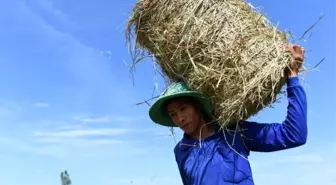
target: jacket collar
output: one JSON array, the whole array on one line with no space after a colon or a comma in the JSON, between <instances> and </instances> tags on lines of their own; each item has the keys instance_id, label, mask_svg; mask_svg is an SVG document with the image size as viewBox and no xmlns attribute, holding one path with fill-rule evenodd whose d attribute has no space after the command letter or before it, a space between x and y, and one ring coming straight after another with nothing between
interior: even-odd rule
<instances>
[{"instance_id":1,"label":"jacket collar","mask_svg":"<svg viewBox=\"0 0 336 185\"><path fill-rule=\"evenodd\" d=\"M183 150L185 150L191 147L196 147L200 146L200 140L203 144L205 141L205 143L215 139L219 137L220 137L221 133L222 133L222 129L218 128L216 128L215 133L211 135L202 140L197 139L189 137L188 135L184 133L183 136L182 140L179 143L179 147Z\"/></svg>"}]
</instances>

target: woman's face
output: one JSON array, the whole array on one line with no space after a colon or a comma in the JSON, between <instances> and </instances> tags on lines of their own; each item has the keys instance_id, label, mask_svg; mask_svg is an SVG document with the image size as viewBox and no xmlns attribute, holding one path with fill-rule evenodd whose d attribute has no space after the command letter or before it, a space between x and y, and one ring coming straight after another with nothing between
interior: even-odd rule
<instances>
[{"instance_id":1,"label":"woman's face","mask_svg":"<svg viewBox=\"0 0 336 185\"><path fill-rule=\"evenodd\" d=\"M175 124L179 127L187 134L197 134L194 132L198 132L202 125L201 119L202 117L200 112L198 108L192 103L183 99L176 99L178 100L174 100L168 104L166 108L167 108L168 113Z\"/></svg>"}]
</instances>

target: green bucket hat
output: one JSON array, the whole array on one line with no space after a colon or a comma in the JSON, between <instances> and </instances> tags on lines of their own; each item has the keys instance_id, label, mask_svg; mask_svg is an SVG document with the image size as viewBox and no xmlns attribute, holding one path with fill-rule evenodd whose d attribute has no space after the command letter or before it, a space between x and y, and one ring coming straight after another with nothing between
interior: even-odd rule
<instances>
[{"instance_id":1,"label":"green bucket hat","mask_svg":"<svg viewBox=\"0 0 336 185\"><path fill-rule=\"evenodd\" d=\"M164 103L168 100L169 100L181 97L190 97L194 98L200 102L202 106L202 110L207 114L210 115L211 113L211 105L210 100L208 97L201 93L196 91L191 91L184 82L177 82L179 83L174 83L167 87L164 91L156 101L150 108L149 113L149 115L152 121L161 125L171 127L177 127L177 126L171 119L168 113L163 106Z\"/></svg>"}]
</instances>

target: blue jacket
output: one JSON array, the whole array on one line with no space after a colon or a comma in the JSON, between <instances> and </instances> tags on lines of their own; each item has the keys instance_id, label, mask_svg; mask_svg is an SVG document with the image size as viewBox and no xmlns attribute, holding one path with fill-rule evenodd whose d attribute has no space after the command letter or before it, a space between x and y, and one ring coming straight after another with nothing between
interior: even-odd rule
<instances>
[{"instance_id":1,"label":"blue jacket","mask_svg":"<svg viewBox=\"0 0 336 185\"><path fill-rule=\"evenodd\" d=\"M252 174L248 158L250 151L263 152L270 152L293 148L300 146L306 143L307 135L307 105L305 92L299 81L298 77L293 77L288 79L287 84L287 95L289 103L287 109L287 115L285 120L281 123L261 123L242 121L239 132L235 134L227 129L220 129L213 135L206 138L200 142L197 140L189 138L185 135L182 139L176 146L174 150L177 164L184 185L230 185L234 184L239 185L254 185Z\"/></svg>"}]
</instances>

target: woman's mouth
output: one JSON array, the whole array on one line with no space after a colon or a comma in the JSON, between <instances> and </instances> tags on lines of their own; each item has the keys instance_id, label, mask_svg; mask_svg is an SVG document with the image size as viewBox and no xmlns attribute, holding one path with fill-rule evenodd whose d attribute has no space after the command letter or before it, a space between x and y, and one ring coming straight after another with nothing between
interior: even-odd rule
<instances>
[{"instance_id":1,"label":"woman's mouth","mask_svg":"<svg viewBox=\"0 0 336 185\"><path fill-rule=\"evenodd\" d=\"M184 127L181 128L185 129L189 127L187 126L191 125L188 123L182 126Z\"/></svg>"}]
</instances>

